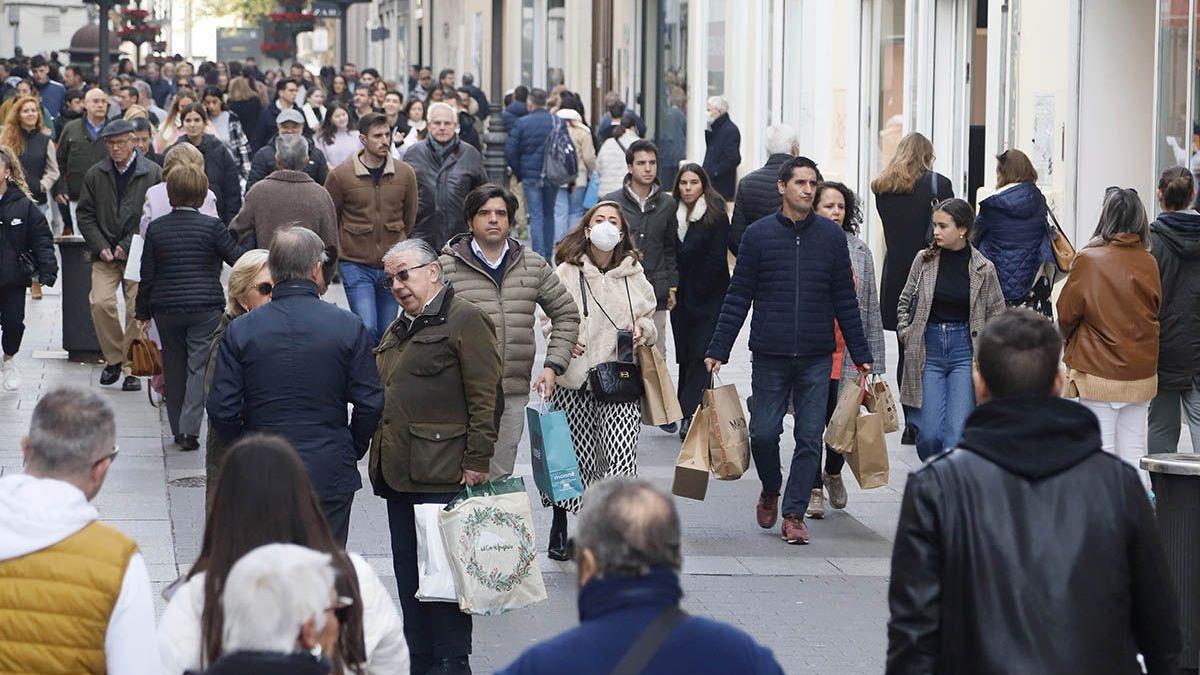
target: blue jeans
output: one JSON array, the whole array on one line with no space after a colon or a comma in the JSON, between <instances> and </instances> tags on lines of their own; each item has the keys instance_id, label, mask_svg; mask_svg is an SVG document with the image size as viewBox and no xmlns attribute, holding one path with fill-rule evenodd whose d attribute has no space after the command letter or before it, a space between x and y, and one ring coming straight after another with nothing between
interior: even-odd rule
<instances>
[{"instance_id":1,"label":"blue jeans","mask_svg":"<svg viewBox=\"0 0 1200 675\"><path fill-rule=\"evenodd\" d=\"M389 290L383 287L385 273L383 269L345 261L341 261L339 266L347 298L351 311L361 319L377 345L390 324L398 316L399 304Z\"/></svg>"},{"instance_id":2,"label":"blue jeans","mask_svg":"<svg viewBox=\"0 0 1200 675\"><path fill-rule=\"evenodd\" d=\"M754 354L752 364L752 390L753 398L749 428L752 454L764 493L779 494L782 483L780 452L780 438L790 399L795 404L794 431L795 446L789 470L788 482L784 491L782 514L802 517L807 507L819 463L832 362L832 355L798 358Z\"/></svg>"},{"instance_id":3,"label":"blue jeans","mask_svg":"<svg viewBox=\"0 0 1200 675\"><path fill-rule=\"evenodd\" d=\"M544 186L540 180L522 180L529 216L531 246L547 260L552 260L553 251L556 243L567 230L569 203L568 191L564 188L552 186Z\"/></svg>"},{"instance_id":4,"label":"blue jeans","mask_svg":"<svg viewBox=\"0 0 1200 675\"><path fill-rule=\"evenodd\" d=\"M583 204L589 186L585 183L581 185L577 185L569 191L569 204L566 230L564 230L563 234L581 220L586 210ZM562 234L557 237L561 239Z\"/></svg>"},{"instance_id":5,"label":"blue jeans","mask_svg":"<svg viewBox=\"0 0 1200 675\"><path fill-rule=\"evenodd\" d=\"M926 328L925 337L926 358L922 380L922 392L923 404L920 410L916 445L919 458L925 460L957 444L963 431L967 417L976 405L972 376L973 348L967 324L931 324Z\"/></svg>"}]
</instances>

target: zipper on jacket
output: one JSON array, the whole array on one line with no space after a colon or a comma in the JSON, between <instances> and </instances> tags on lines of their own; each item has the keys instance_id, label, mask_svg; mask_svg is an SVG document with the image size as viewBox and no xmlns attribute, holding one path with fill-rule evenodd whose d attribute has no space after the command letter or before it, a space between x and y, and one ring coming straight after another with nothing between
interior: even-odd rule
<instances>
[{"instance_id":1,"label":"zipper on jacket","mask_svg":"<svg viewBox=\"0 0 1200 675\"><path fill-rule=\"evenodd\" d=\"M800 283L799 279L801 242L800 234L796 234L795 264L794 311L793 346L794 348L793 357L798 359L799 353L799 301Z\"/></svg>"}]
</instances>

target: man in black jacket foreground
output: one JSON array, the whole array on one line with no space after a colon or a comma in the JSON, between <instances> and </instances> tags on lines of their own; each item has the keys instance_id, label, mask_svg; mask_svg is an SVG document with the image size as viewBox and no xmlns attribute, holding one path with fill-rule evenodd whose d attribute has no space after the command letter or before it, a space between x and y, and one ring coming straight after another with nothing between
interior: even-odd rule
<instances>
[{"instance_id":1,"label":"man in black jacket foreground","mask_svg":"<svg viewBox=\"0 0 1200 675\"><path fill-rule=\"evenodd\" d=\"M894 548L889 592L888 673L1140 673L1139 653L1151 675L1177 672L1181 641L1177 603L1149 502L1134 469L1101 450L1098 420L1080 404L1059 398L1064 378L1058 367L1062 341L1051 323L1030 311L1013 309L992 320L978 340L974 385L981 404L970 416L958 447L933 458L908 478Z\"/></svg>"}]
</instances>

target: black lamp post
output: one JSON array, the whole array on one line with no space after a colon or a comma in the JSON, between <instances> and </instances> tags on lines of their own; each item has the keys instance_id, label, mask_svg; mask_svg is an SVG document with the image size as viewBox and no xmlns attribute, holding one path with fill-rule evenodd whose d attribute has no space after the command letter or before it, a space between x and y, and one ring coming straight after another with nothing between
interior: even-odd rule
<instances>
[{"instance_id":1,"label":"black lamp post","mask_svg":"<svg viewBox=\"0 0 1200 675\"><path fill-rule=\"evenodd\" d=\"M109 59L110 46L109 41L109 15L114 8L119 5L127 4L128 0L84 0L85 4L97 5L99 17L98 55L99 59L96 76L102 80L106 75L106 70Z\"/></svg>"}]
</instances>

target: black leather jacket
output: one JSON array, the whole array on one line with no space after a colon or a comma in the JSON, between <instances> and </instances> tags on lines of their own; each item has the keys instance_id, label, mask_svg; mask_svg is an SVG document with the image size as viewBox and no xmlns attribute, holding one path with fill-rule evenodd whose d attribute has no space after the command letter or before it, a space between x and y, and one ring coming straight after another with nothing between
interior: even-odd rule
<instances>
[{"instance_id":1,"label":"black leather jacket","mask_svg":"<svg viewBox=\"0 0 1200 675\"><path fill-rule=\"evenodd\" d=\"M1141 673L1136 655L1142 654L1150 674L1177 673L1181 640L1177 602L1149 502L1133 468L1101 450L1096 417L1077 403L1058 398L1017 397L984 403L969 417L960 448L939 455L908 477L891 564L888 673Z\"/></svg>"}]
</instances>

